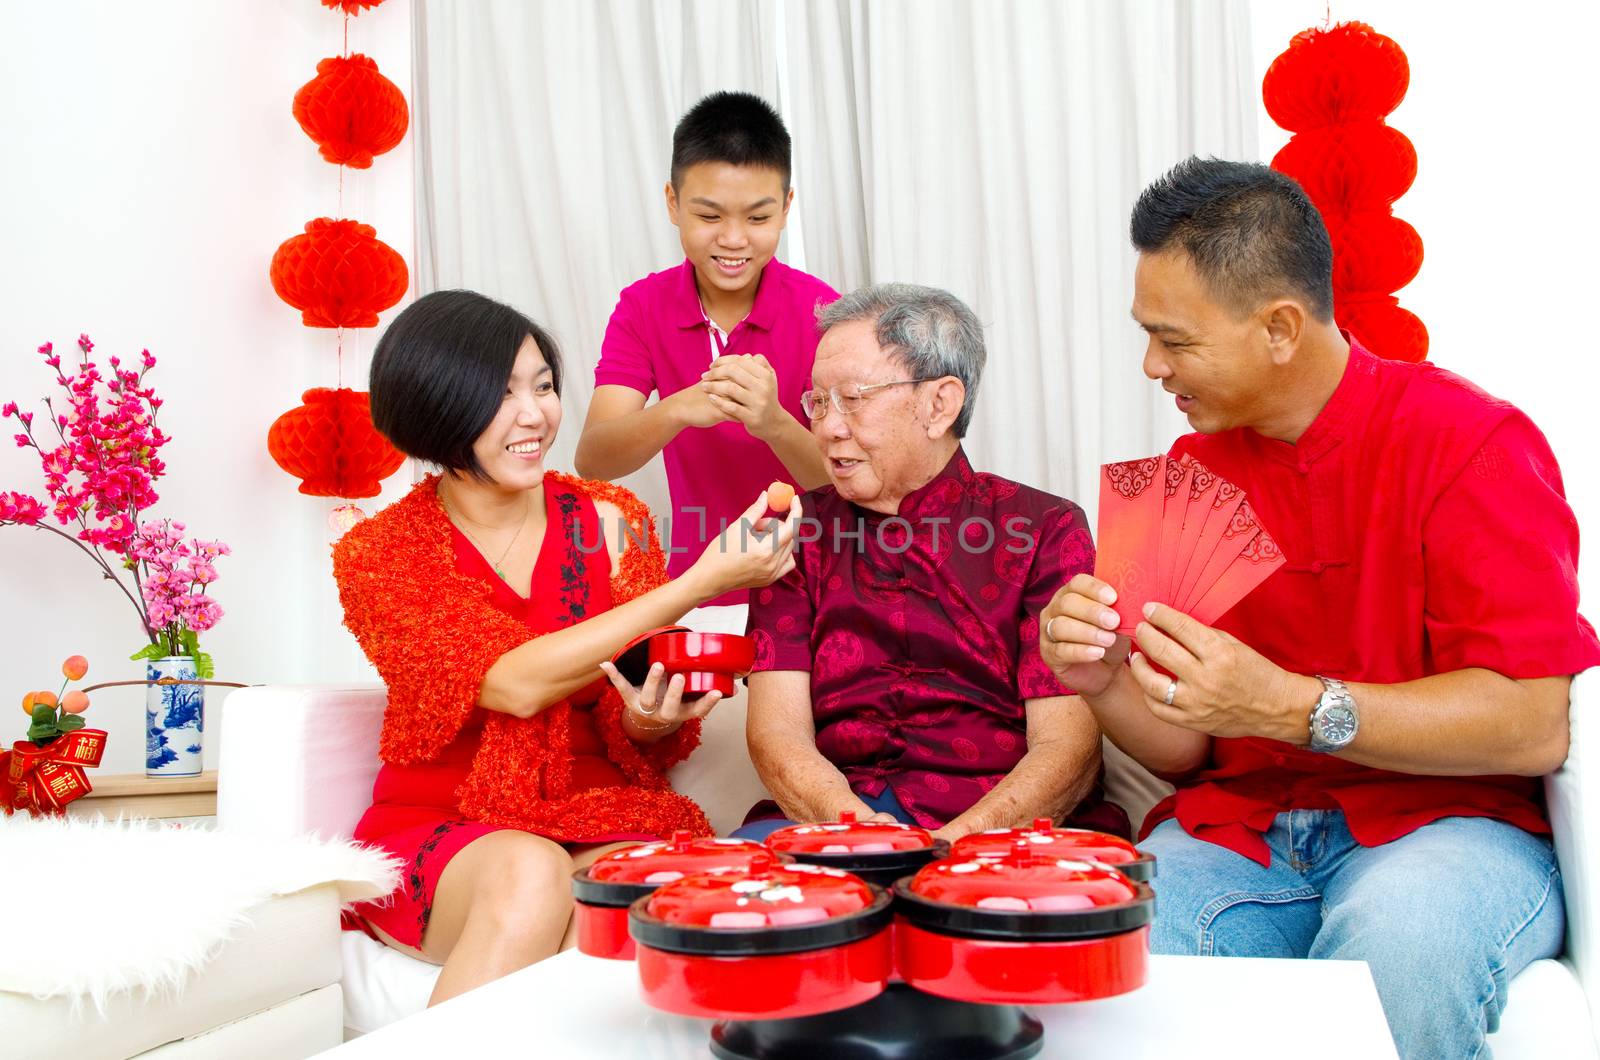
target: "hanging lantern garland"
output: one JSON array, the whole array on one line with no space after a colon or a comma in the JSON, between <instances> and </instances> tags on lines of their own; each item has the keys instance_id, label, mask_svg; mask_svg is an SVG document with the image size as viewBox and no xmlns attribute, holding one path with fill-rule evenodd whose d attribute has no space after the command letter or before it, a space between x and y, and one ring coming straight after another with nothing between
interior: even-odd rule
<instances>
[{"instance_id":1,"label":"hanging lantern garland","mask_svg":"<svg viewBox=\"0 0 1600 1060\"><path fill-rule=\"evenodd\" d=\"M1271 166L1298 181L1324 218L1334 248L1334 318L1376 354L1397 360L1420 361L1427 356L1428 334L1420 319L1399 305L1394 293L1416 277L1424 255L1421 238L1410 224L1393 216L1392 204L1409 189L1417 174L1417 155L1408 137L1383 121L1403 100L1409 84L1409 63L1400 45L1361 22L1349 22L1300 32L1270 66L1263 80L1263 99L1269 115L1281 127L1295 134L1273 159Z\"/></svg>"},{"instance_id":2,"label":"hanging lantern garland","mask_svg":"<svg viewBox=\"0 0 1600 1060\"><path fill-rule=\"evenodd\" d=\"M373 227L351 219L321 217L307 223L304 232L282 242L273 257L269 272L273 288L282 300L300 312L305 327L339 329L337 387L306 390L302 404L279 417L268 431L268 452L283 470L301 480L301 494L354 499L378 495L381 480L394 473L405 460L372 425L368 394L342 387L343 329L376 327L380 313L400 302L409 287L409 274L403 256L381 241ZM383 0L320 0L325 7L344 10L346 53L319 61L316 76L295 93L293 116L329 163L340 166L339 187L342 213L343 167L370 168L375 157L393 149L403 138L410 120L404 95L367 56L348 53L348 19ZM339 533L366 516L356 505L341 505L330 516L330 526Z\"/></svg>"}]
</instances>

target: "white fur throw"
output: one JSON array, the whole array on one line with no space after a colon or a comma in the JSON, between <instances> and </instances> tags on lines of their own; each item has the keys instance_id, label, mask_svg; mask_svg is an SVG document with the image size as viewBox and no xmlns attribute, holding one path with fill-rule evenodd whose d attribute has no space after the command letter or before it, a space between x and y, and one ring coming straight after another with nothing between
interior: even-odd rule
<instances>
[{"instance_id":1,"label":"white fur throw","mask_svg":"<svg viewBox=\"0 0 1600 1060\"><path fill-rule=\"evenodd\" d=\"M102 1008L109 998L122 992L175 993L248 921L247 910L265 900L326 883L335 883L345 904L390 893L398 879L398 863L379 852L350 843L232 833L136 819L33 818L20 814L0 819L0 989L42 999L64 996Z\"/></svg>"}]
</instances>

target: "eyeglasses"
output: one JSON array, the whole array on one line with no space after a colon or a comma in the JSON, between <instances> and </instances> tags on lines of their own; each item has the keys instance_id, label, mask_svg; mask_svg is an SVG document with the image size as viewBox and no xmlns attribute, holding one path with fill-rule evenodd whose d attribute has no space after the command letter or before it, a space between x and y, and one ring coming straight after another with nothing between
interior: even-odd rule
<instances>
[{"instance_id":1,"label":"eyeglasses","mask_svg":"<svg viewBox=\"0 0 1600 1060\"><path fill-rule=\"evenodd\" d=\"M856 383L846 383L823 390L817 389L805 392L799 397L802 409L806 416L814 422L826 417L829 400L841 415L850 415L860 407L866 395L884 388L928 381L923 379L905 379L896 381L867 385Z\"/></svg>"}]
</instances>

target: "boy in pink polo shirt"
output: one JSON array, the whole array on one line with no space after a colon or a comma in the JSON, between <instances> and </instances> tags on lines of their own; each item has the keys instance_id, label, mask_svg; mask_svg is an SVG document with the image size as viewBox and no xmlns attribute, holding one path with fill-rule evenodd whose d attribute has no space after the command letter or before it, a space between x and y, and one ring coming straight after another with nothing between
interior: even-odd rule
<instances>
[{"instance_id":1,"label":"boy in pink polo shirt","mask_svg":"<svg viewBox=\"0 0 1600 1060\"><path fill-rule=\"evenodd\" d=\"M635 471L660 451L665 459L672 509L668 573L675 577L690 565L725 523L733 523L767 485L779 479L807 489L829 481L798 398L808 388L817 340L814 309L839 297L830 286L773 258L795 193L790 186L790 137L776 112L755 95L721 91L698 102L680 121L674 132L670 180L664 189L669 218L678 229L686 260L679 266L647 276L622 291L603 340L593 397L574 459L583 476L611 480ZM746 603L742 590L711 602L718 605ZM656 405L645 406L652 391L661 395Z\"/></svg>"}]
</instances>

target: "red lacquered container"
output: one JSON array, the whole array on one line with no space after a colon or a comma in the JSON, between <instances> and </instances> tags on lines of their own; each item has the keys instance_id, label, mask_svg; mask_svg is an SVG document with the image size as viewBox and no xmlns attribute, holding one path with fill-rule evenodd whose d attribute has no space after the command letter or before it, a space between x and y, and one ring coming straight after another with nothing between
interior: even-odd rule
<instances>
[{"instance_id":1,"label":"red lacquered container","mask_svg":"<svg viewBox=\"0 0 1600 1060\"><path fill-rule=\"evenodd\" d=\"M765 841L770 850L800 863L818 865L853 873L870 883L887 888L897 880L948 854L950 849L947 841L935 838L926 829L902 823L857 821L855 812L845 811L838 822L795 825L771 833Z\"/></svg>"},{"instance_id":2,"label":"red lacquered container","mask_svg":"<svg viewBox=\"0 0 1600 1060\"><path fill-rule=\"evenodd\" d=\"M1057 858L1036 852L1023 842L1002 857L946 858L895 884L897 969L909 986L944 998L994 1004L1040 1004L1084 1001L1126 993L1143 985L1147 974L1149 925L1155 911L1151 887L1101 863Z\"/></svg>"},{"instance_id":3,"label":"red lacquered container","mask_svg":"<svg viewBox=\"0 0 1600 1060\"><path fill-rule=\"evenodd\" d=\"M754 640L743 635L695 632L681 626L669 626L648 631L631 641L612 658L622 676L641 686L652 664L661 663L667 678L681 673L685 679L684 696L697 696L716 690L728 698L735 693L735 679L749 675L754 663Z\"/></svg>"},{"instance_id":4,"label":"red lacquered container","mask_svg":"<svg viewBox=\"0 0 1600 1060\"><path fill-rule=\"evenodd\" d=\"M687 832L676 832L670 840L648 843L612 852L573 874L578 950L591 956L627 960L635 959L635 947L628 931L628 907L635 901L654 892L660 886L698 873L726 871L765 871L778 865L778 858L759 843L738 839L691 838Z\"/></svg>"},{"instance_id":5,"label":"red lacquered container","mask_svg":"<svg viewBox=\"0 0 1600 1060\"><path fill-rule=\"evenodd\" d=\"M878 996L887 985L892 963L890 895L849 874L807 865L789 865L760 872L703 874L665 885L630 908L630 929L637 946L637 962L644 999L655 1008L680 1015L724 1019L789 1019L854 1006Z\"/></svg>"},{"instance_id":6,"label":"red lacquered container","mask_svg":"<svg viewBox=\"0 0 1600 1060\"><path fill-rule=\"evenodd\" d=\"M1155 857L1138 850L1131 842L1113 835L1090 830L1055 827L1049 818L1037 818L1029 828L992 830L968 835L956 841L950 852L952 857L963 859L984 856L1005 856L1021 842L1035 850L1056 858L1099 861L1112 866L1136 881L1149 883L1155 876Z\"/></svg>"}]
</instances>

